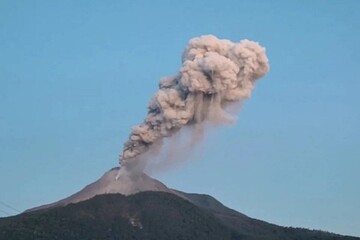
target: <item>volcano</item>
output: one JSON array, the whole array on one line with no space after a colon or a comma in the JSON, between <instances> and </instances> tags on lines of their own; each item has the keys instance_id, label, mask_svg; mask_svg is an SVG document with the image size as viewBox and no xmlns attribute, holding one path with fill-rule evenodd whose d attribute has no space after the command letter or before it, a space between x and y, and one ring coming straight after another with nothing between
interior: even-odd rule
<instances>
[{"instance_id":1,"label":"volcano","mask_svg":"<svg viewBox=\"0 0 360 240\"><path fill-rule=\"evenodd\" d=\"M73 195L59 201L30 209L19 215L0 219L0 239L28 240L33 239L60 239L64 240L87 239L120 239L124 240L137 239L160 239L231 240L245 239L252 240L258 239L291 240L313 239L320 240L360 240L358 237L342 236L337 234L321 231L279 226L249 217L225 206L214 198L206 194L188 193L168 188L162 183L142 173L127 175L123 175L117 180L115 180L120 168L113 168L107 172L99 179Z\"/></svg>"}]
</instances>

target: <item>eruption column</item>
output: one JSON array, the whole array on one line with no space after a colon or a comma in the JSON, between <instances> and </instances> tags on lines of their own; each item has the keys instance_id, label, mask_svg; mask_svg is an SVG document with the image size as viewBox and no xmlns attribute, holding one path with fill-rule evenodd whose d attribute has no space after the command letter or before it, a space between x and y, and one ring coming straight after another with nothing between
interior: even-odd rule
<instances>
[{"instance_id":1,"label":"eruption column","mask_svg":"<svg viewBox=\"0 0 360 240\"><path fill-rule=\"evenodd\" d=\"M219 39L211 35L207 35L191 39L183 54L181 68L175 76L167 77L160 80L159 89L152 98L148 107L148 114L142 123L132 128L129 138L125 144L120 159L120 165L127 167L138 157L147 152L154 146L159 146L164 138L170 137L179 131L185 126L197 125L207 120L222 123L232 122L233 118L224 110L229 103L243 100L249 97L254 87L255 81L268 72L269 67L265 49L255 42L247 40L243 40L238 43L234 43L228 40Z\"/></svg>"}]
</instances>

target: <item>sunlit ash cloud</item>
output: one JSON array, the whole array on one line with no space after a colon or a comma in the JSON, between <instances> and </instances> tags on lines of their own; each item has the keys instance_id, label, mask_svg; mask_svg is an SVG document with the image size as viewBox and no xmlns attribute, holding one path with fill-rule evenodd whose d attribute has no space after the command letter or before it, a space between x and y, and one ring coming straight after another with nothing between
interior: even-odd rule
<instances>
[{"instance_id":1,"label":"sunlit ash cloud","mask_svg":"<svg viewBox=\"0 0 360 240\"><path fill-rule=\"evenodd\" d=\"M124 171L143 170L146 166L160 151L166 138L172 138L188 127L194 128L190 138L197 139L205 131L204 122L210 122L217 124L224 124L234 122L234 117L225 111L231 103L240 102L250 97L256 81L269 71L268 59L264 49L256 42L245 40L236 43L210 35L192 38L183 53L182 60L182 65L178 73L173 76L165 77L160 80L159 88L150 101L147 115L142 123L132 128L129 138L125 143L119 161ZM191 141L192 145L198 141Z\"/></svg>"}]
</instances>

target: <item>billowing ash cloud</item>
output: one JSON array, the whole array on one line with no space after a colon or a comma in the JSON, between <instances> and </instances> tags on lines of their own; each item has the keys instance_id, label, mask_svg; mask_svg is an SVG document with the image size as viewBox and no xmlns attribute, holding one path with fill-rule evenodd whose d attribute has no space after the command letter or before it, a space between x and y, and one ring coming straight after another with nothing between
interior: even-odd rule
<instances>
[{"instance_id":1,"label":"billowing ash cloud","mask_svg":"<svg viewBox=\"0 0 360 240\"><path fill-rule=\"evenodd\" d=\"M182 65L180 71L174 76L164 78L160 80L159 89L152 98L148 107L148 114L143 123L134 127L119 159L122 166L130 166L135 159L154 148L158 148L164 138L172 136L185 126L196 125L208 120L218 123L232 122L233 118L224 110L229 103L247 99L251 94L256 80L266 74L269 69L268 61L264 48L257 43L247 40L243 40L238 43L234 43L228 40L219 39L212 35L208 35L191 39L182 56Z\"/></svg>"}]
</instances>

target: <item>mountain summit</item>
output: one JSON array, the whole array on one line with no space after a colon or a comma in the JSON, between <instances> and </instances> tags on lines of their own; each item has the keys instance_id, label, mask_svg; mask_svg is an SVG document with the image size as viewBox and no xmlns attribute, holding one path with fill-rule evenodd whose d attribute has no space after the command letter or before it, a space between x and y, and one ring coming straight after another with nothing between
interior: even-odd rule
<instances>
[{"instance_id":1,"label":"mountain summit","mask_svg":"<svg viewBox=\"0 0 360 240\"><path fill-rule=\"evenodd\" d=\"M118 174L120 169L119 167L115 167L105 173L101 178L94 182L88 185L84 188L78 192L66 198L53 203L48 204L33 208L26 211L26 212L38 210L46 208L50 208L54 207L65 206L71 203L75 203L90 199L98 195L109 194L113 194L132 195L140 192L151 191L156 191L172 193L178 195L177 192L168 188L161 182L150 177L144 173L141 173L129 175L124 175L117 179Z\"/></svg>"}]
</instances>

